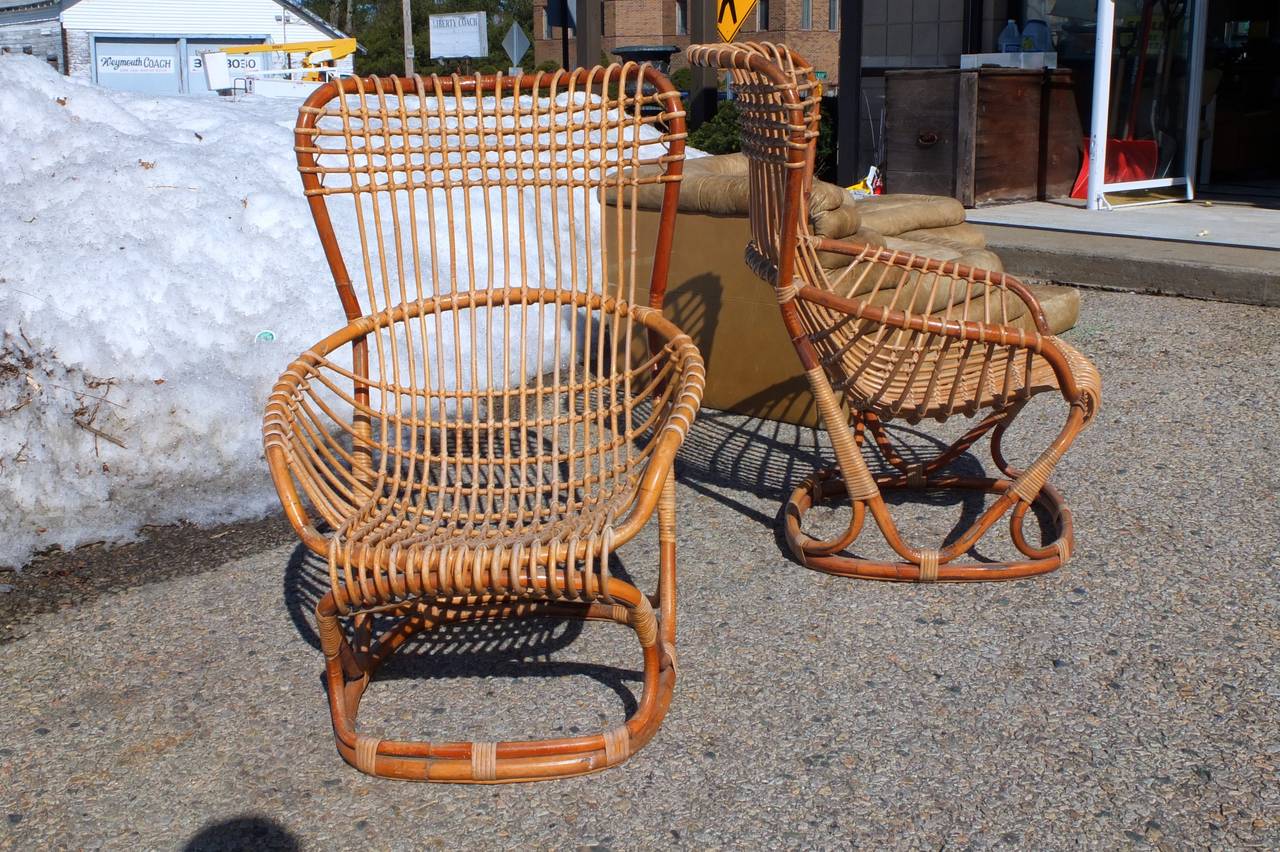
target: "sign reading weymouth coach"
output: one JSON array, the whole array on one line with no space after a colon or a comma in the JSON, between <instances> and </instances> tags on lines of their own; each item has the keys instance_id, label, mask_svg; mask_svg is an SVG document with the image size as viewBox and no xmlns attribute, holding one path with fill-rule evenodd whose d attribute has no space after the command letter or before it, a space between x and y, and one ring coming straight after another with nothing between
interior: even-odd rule
<instances>
[{"instance_id":1,"label":"sign reading weymouth coach","mask_svg":"<svg viewBox=\"0 0 1280 852\"><path fill-rule=\"evenodd\" d=\"M462 13L434 15L429 16L430 54L432 59L442 58L481 57L487 56L489 50L488 45L486 12L480 11Z\"/></svg>"},{"instance_id":2,"label":"sign reading weymouth coach","mask_svg":"<svg viewBox=\"0 0 1280 852\"><path fill-rule=\"evenodd\" d=\"M100 70L111 73L152 74L170 74L174 72L176 63L173 57L165 56L141 55L108 55L99 57Z\"/></svg>"}]
</instances>

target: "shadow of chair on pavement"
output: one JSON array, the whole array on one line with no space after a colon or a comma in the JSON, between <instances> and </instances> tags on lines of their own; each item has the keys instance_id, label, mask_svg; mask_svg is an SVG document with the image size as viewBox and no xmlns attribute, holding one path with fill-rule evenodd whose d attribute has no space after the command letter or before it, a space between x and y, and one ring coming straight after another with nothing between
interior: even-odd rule
<instances>
[{"instance_id":1,"label":"shadow of chair on pavement","mask_svg":"<svg viewBox=\"0 0 1280 852\"><path fill-rule=\"evenodd\" d=\"M575 675L586 676L611 689L619 698L628 717L638 708L636 692L643 681L643 672L604 665L554 660L553 655L573 645L583 631L583 622L576 619L533 617L453 623L416 634L384 664L376 676L379 681L402 679L446 679L486 677L523 678L558 678ZM330 587L327 561L298 544L285 568L284 595L287 610L299 636L319 652L320 644L314 621L315 606ZM632 583L623 563L616 553L611 555L610 566L613 575ZM391 622L375 616L375 635Z\"/></svg>"},{"instance_id":2,"label":"shadow of chair on pavement","mask_svg":"<svg viewBox=\"0 0 1280 852\"><path fill-rule=\"evenodd\" d=\"M835 457L824 429L779 421L779 415L801 420L810 419L812 402L807 389L788 382L764 390L734 407L740 410L761 413L753 416L703 409L688 435L676 462L679 481L702 496L715 501L755 523L771 526L780 549L788 553L782 532L781 509L791 490L815 469L836 466ZM945 538L948 543L969 527L983 511L986 496L977 491L892 491L884 497L891 508L909 504L959 509L959 515ZM907 463L925 461L947 447L950 443L908 425L888 424L886 430ZM962 476L986 476L983 465L971 451L952 462L946 470ZM893 471L871 447L869 439L863 453L874 475ZM778 504L774 515L765 514L759 507L734 495L735 491Z\"/></svg>"}]
</instances>

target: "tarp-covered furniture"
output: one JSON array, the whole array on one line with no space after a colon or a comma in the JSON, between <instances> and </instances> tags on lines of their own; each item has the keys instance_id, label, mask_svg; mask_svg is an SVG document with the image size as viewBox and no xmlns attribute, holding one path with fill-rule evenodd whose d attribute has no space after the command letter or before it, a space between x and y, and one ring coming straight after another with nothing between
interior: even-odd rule
<instances>
[{"instance_id":1,"label":"tarp-covered furniture","mask_svg":"<svg viewBox=\"0 0 1280 852\"><path fill-rule=\"evenodd\" d=\"M666 263L655 264L645 303L637 303L631 204L602 206L605 188L625 200L647 182L662 186L664 219L650 252L669 255L683 155L684 123L680 99L664 76L631 63L551 75L342 79L321 87L301 106L295 144L304 188L349 324L306 351L285 370L271 396L264 421L265 456L288 518L307 548L328 561L330 586L316 608L334 731L342 758L369 775L429 781L501 782L583 774L621 762L652 738L667 710L675 679L675 454L699 407L704 372L696 347L661 315ZM644 694L629 720L602 732L538 741L416 742L368 732L355 724L361 697L379 666L420 631L469 621L534 616L606 620L633 627L644 654ZM650 596L610 571L610 559L657 511L660 555L658 589Z\"/></svg>"},{"instance_id":2,"label":"tarp-covered furniture","mask_svg":"<svg viewBox=\"0 0 1280 852\"><path fill-rule=\"evenodd\" d=\"M802 564L833 573L868 578L917 581L1010 579L1052 571L1067 561L1072 545L1072 518L1059 493L1046 480L1078 433L1095 417L1100 401L1100 374L1082 354L1049 333L1043 312L1031 293L1012 276L862 242L834 240L812 231L809 214L818 116L815 76L810 65L783 45L747 43L690 47L690 62L731 72L741 117L742 145L749 164L751 235L745 259L757 275L774 287L787 333L795 346L838 460L839 469L820 471L794 491L784 511L787 543ZM910 542L899 530L885 501L885 490L978 489L998 496L969 526L943 542ZM1068 404L1066 423L1053 441L1024 471L1009 465L1001 450L1001 438L1028 400L1041 392L1057 394ZM946 420L961 414L977 422L936 457L916 462L894 445L883 426L889 420ZM818 540L803 531L803 516L816 503L844 496L853 503L847 528L831 540ZM962 557L1006 514L1020 558L1006 562L965 561ZM999 478L957 475L946 468L988 431ZM845 551L858 537L870 513L897 558L894 562L860 557ZM1030 542L1022 529L1033 505L1047 513L1052 531L1041 544ZM890 472L874 476L861 452L866 434L871 434ZM1017 314L1031 317L1031 328L1010 321ZM843 265L826 261L831 254L849 258Z\"/></svg>"}]
</instances>

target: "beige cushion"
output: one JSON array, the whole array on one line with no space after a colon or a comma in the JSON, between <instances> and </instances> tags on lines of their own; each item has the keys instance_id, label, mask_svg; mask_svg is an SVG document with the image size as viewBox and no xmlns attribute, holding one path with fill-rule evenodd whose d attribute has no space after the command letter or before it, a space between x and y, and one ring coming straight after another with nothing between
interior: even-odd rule
<instances>
[{"instance_id":1,"label":"beige cushion","mask_svg":"<svg viewBox=\"0 0 1280 852\"><path fill-rule=\"evenodd\" d=\"M936 228L917 229L898 234L900 238L951 246L964 249L982 249L986 247L985 236L979 227L966 223Z\"/></svg>"},{"instance_id":2,"label":"beige cushion","mask_svg":"<svg viewBox=\"0 0 1280 852\"><path fill-rule=\"evenodd\" d=\"M859 199L856 203L864 226L888 236L893 237L917 230L951 227L965 222L965 210L957 199L936 196L901 194L876 196Z\"/></svg>"}]
</instances>

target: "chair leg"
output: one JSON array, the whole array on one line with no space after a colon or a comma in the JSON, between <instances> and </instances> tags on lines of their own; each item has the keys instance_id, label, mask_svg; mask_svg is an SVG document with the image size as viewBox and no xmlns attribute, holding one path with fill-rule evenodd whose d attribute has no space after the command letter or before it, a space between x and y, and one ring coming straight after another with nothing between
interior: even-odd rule
<instances>
[{"instance_id":1,"label":"chair leg","mask_svg":"<svg viewBox=\"0 0 1280 852\"><path fill-rule=\"evenodd\" d=\"M938 456L923 463L908 464L893 445L877 417L861 415L884 460L902 472L874 477L879 494L852 502L850 523L844 534L830 541L817 541L803 532L803 516L815 505L849 498L844 477L837 469L820 470L796 487L784 508L784 531L790 550L803 565L829 573L862 578L913 582L965 582L1019 579L1055 571L1069 557L1073 534L1072 516L1060 493L1047 483L1034 492L1029 502L1020 495L1027 488L1015 485L1023 474L1009 466L1000 452L1000 440L1022 406L988 416ZM883 492L898 490L966 490L997 494L997 500L964 533L948 545L934 549L912 547L902 539L883 501ZM1010 536L1025 559L995 563L953 561L969 550L1007 512L1010 516ZM941 469L992 429L992 453L997 466L1007 478L966 477L943 474ZM838 553L856 540L866 514L873 516L883 535L903 560L896 562L865 559ZM1022 528L1027 514L1033 504L1048 514L1052 527L1049 544L1037 547L1028 543ZM1055 463L1081 427L1075 409L1052 449Z\"/></svg>"},{"instance_id":2,"label":"chair leg","mask_svg":"<svg viewBox=\"0 0 1280 852\"><path fill-rule=\"evenodd\" d=\"M673 646L674 628L661 624L648 598L616 578L609 586L616 600L630 598L627 605L568 601L539 601L516 597L484 596L415 603L386 608L380 614L395 618L394 624L372 640L367 654L351 646L343 621L352 623L351 638L358 642L372 620L368 615L340 616L330 593L317 605L317 620L326 662L326 684L337 749L345 761L367 774L394 779L470 783L495 783L537 780L593 773L622 762L648 742L657 731L671 701L676 676ZM501 742L418 742L382 739L358 731L356 723L361 699L378 668L416 634L445 625L478 620L526 618L541 616L604 620L632 626L640 637L644 662L644 688L638 709L624 724L595 735L560 739ZM674 548L663 549L663 570L674 573Z\"/></svg>"}]
</instances>

